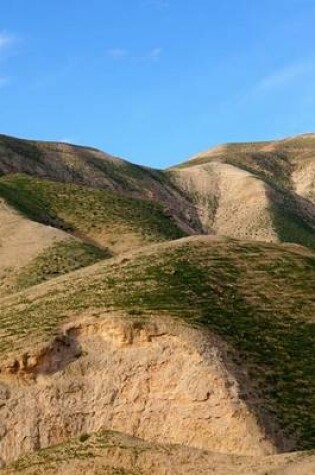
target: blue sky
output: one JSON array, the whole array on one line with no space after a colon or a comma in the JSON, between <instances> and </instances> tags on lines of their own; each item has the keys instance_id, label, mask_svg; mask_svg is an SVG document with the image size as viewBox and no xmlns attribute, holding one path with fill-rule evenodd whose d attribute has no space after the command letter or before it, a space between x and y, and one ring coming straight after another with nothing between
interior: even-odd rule
<instances>
[{"instance_id":1,"label":"blue sky","mask_svg":"<svg viewBox=\"0 0 315 475\"><path fill-rule=\"evenodd\" d=\"M222 142L278 138L299 133L315 131L315 0L108 0L1 0L0 21L0 132L21 137L67 141L94 146L132 161L161 168L179 162L200 151Z\"/></svg>"}]
</instances>

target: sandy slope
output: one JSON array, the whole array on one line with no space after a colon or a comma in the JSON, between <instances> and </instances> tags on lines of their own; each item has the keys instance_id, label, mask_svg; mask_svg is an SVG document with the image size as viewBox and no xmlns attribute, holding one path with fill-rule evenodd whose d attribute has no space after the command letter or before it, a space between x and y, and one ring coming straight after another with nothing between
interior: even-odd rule
<instances>
[{"instance_id":1,"label":"sandy slope","mask_svg":"<svg viewBox=\"0 0 315 475\"><path fill-rule=\"evenodd\" d=\"M60 230L34 222L24 217L6 204L3 200L0 200L0 257L0 273L10 269L10 273L13 269L17 269L25 265L29 262L46 248L50 246L55 242L67 239L71 239L71 236Z\"/></svg>"},{"instance_id":2,"label":"sandy slope","mask_svg":"<svg viewBox=\"0 0 315 475\"><path fill-rule=\"evenodd\" d=\"M22 459L12 466L2 471L3 475L15 475L19 474L30 475L60 475L118 475L313 475L315 471L315 456L304 453L265 457L245 457L221 454L193 449L186 446L159 445L146 442L120 433L101 431L84 440L73 440L61 446L54 447L29 456Z\"/></svg>"},{"instance_id":3,"label":"sandy slope","mask_svg":"<svg viewBox=\"0 0 315 475\"><path fill-rule=\"evenodd\" d=\"M268 185L252 174L231 165L218 162L213 162L210 164L180 169L172 172L174 179L192 198L196 205L200 219L205 229L210 232L242 239L251 239L272 242L278 242L278 236L273 224L269 209L271 200L268 196Z\"/></svg>"},{"instance_id":4,"label":"sandy slope","mask_svg":"<svg viewBox=\"0 0 315 475\"><path fill-rule=\"evenodd\" d=\"M3 200L0 200L0 253L1 257L0 262L0 272L7 268L16 268L24 266L45 249L58 240L71 239L71 236L60 230L34 222L22 216L12 208L7 205Z\"/></svg>"}]
</instances>

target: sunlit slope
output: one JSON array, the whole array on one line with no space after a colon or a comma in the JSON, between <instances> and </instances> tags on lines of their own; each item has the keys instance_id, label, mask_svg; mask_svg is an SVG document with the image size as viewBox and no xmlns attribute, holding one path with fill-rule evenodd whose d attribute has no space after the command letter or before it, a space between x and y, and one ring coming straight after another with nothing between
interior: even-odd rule
<instances>
[{"instance_id":1,"label":"sunlit slope","mask_svg":"<svg viewBox=\"0 0 315 475\"><path fill-rule=\"evenodd\" d=\"M0 135L0 174L6 175L20 173L35 177L49 179L63 183L67 183L81 185L108 190L120 195L145 199L159 202L177 220L179 225L185 232L200 231L201 227L196 218L194 208L181 192L172 185L163 171L153 169L133 164L121 159L107 154L96 149L55 142L46 142L18 139L11 137Z\"/></svg>"},{"instance_id":2,"label":"sunlit slope","mask_svg":"<svg viewBox=\"0 0 315 475\"><path fill-rule=\"evenodd\" d=\"M0 198L0 296L5 295L63 274L93 263L110 256L109 252L77 239L61 230L35 222L22 215L16 210L8 205L6 201Z\"/></svg>"},{"instance_id":3,"label":"sunlit slope","mask_svg":"<svg viewBox=\"0 0 315 475\"><path fill-rule=\"evenodd\" d=\"M195 156L190 160L175 168L185 168L215 162L226 163L248 171L261 178L266 182L279 187L289 189L296 192L302 196L314 201L315 185L315 134L307 134L276 141L244 143L235 143L223 145L201 153Z\"/></svg>"},{"instance_id":4,"label":"sunlit slope","mask_svg":"<svg viewBox=\"0 0 315 475\"><path fill-rule=\"evenodd\" d=\"M311 189L314 184L314 174L310 168L315 167L315 140L312 135L298 138L275 142L244 144L232 144L218 147L203 153L177 167L172 168L168 173L174 183L186 193L194 204L204 228L220 234L243 239L249 239L273 242L294 242L315 248L315 206L311 199ZM302 174L308 184L303 188Z\"/></svg>"},{"instance_id":5,"label":"sunlit slope","mask_svg":"<svg viewBox=\"0 0 315 475\"><path fill-rule=\"evenodd\" d=\"M174 225L181 230L182 235L203 234L218 234L240 239L271 242L293 242L315 249L315 205L313 200L315 169L314 160L315 140L313 134L270 142L228 144L200 154L193 159L169 170L163 171L139 166L90 148L58 143L29 141L0 136L0 172L10 181L12 176L21 173L38 180L47 179L64 185L68 190L73 185L79 186L89 205L100 196L99 190L105 190L105 196L115 196L115 209L119 206L126 207L128 214L136 199L144 203L139 216L147 214L145 210L159 208L171 224L171 238L176 237L172 231ZM87 234L107 244L116 241L115 236L104 235L100 230L95 229ZM134 248L143 244L138 238L130 237L130 243ZM59 217L59 221L48 223L58 226L67 225L67 220ZM125 250L118 241L117 250ZM139 223L140 235L144 219ZM89 191L83 193L84 187L89 187ZM95 197L87 199L88 194Z\"/></svg>"},{"instance_id":6,"label":"sunlit slope","mask_svg":"<svg viewBox=\"0 0 315 475\"><path fill-rule=\"evenodd\" d=\"M315 458L313 454L302 453L272 457L262 457L258 458L219 454L193 449L183 446L161 445L149 443L120 433L101 430L91 436L87 435L41 451L23 458L3 470L3 475L11 475L19 473L27 475L41 474L57 475L61 473L68 475L93 475L97 473L105 475L164 475L169 469L173 475L189 475L193 474L206 475L213 473L217 475L242 475L246 474L257 475L267 474L272 475L311 475L315 468Z\"/></svg>"},{"instance_id":7,"label":"sunlit slope","mask_svg":"<svg viewBox=\"0 0 315 475\"><path fill-rule=\"evenodd\" d=\"M184 232L180 229L173 218L160 204L146 200L128 197L111 192L81 185L69 184L34 178L26 175L8 175L0 178L0 196L26 216L33 220L59 228L81 237L87 241L91 241L102 247L107 247L114 252L133 249L150 242L176 239L184 236Z\"/></svg>"},{"instance_id":8,"label":"sunlit slope","mask_svg":"<svg viewBox=\"0 0 315 475\"><path fill-rule=\"evenodd\" d=\"M88 314L95 318L106 319L107 312L129 315L131 319L144 319L150 315L166 315L213 331L221 337L231 346L234 363L240 365L250 378L256 396L248 402L262 422L271 420L282 428L286 437L295 448L305 449L314 447L315 440L314 425L315 404L314 329L315 301L314 297L315 263L314 255L308 254L301 248L280 245L220 240L206 237L186 239L154 246L146 251L95 265L2 301L0 305L0 322L2 333L0 349L4 361L11 354L17 355L36 345L50 341L64 323Z\"/></svg>"}]
</instances>

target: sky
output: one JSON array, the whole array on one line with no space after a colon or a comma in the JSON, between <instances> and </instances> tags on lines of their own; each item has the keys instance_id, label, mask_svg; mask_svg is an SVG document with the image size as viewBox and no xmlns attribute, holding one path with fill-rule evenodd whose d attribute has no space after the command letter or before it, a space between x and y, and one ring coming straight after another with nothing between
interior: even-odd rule
<instances>
[{"instance_id":1,"label":"sky","mask_svg":"<svg viewBox=\"0 0 315 475\"><path fill-rule=\"evenodd\" d=\"M136 163L162 168L178 163L197 153L220 143L274 139L306 132L315 132L315 0L53 0L1 0L0 13L0 133L26 138L62 141L93 146Z\"/></svg>"}]
</instances>

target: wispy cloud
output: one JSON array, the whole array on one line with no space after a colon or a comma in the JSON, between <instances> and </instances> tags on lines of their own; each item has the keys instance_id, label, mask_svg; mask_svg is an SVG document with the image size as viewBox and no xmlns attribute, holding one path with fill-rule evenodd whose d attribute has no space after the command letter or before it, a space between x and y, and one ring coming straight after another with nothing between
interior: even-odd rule
<instances>
[{"instance_id":1,"label":"wispy cloud","mask_svg":"<svg viewBox=\"0 0 315 475\"><path fill-rule=\"evenodd\" d=\"M166 8L170 6L170 1L166 0L146 0L145 3L147 5L153 6L159 8Z\"/></svg>"},{"instance_id":2,"label":"wispy cloud","mask_svg":"<svg viewBox=\"0 0 315 475\"><path fill-rule=\"evenodd\" d=\"M8 85L9 81L10 81L8 77L2 76L0 76L0 88L4 87L4 86Z\"/></svg>"},{"instance_id":3,"label":"wispy cloud","mask_svg":"<svg viewBox=\"0 0 315 475\"><path fill-rule=\"evenodd\" d=\"M0 59L1 63L7 59L9 46L15 41L15 37L11 34L6 31L7 30L3 30L1 31L0 32ZM10 81L10 79L7 75L0 74L0 88L2 88L8 85ZM9 55L10 57L10 52Z\"/></svg>"},{"instance_id":4,"label":"wispy cloud","mask_svg":"<svg viewBox=\"0 0 315 475\"><path fill-rule=\"evenodd\" d=\"M125 49L117 48L115 48L107 50L107 55L112 58L115 59L125 59L133 62L137 62L156 61L159 59L162 53L162 48L158 47L156 47L141 55L137 55L132 53Z\"/></svg>"},{"instance_id":5,"label":"wispy cloud","mask_svg":"<svg viewBox=\"0 0 315 475\"><path fill-rule=\"evenodd\" d=\"M10 34L7 31L3 30L5 31L0 31L0 50L2 50L6 48L8 46L13 43L14 39L14 36Z\"/></svg>"},{"instance_id":6,"label":"wispy cloud","mask_svg":"<svg viewBox=\"0 0 315 475\"><path fill-rule=\"evenodd\" d=\"M311 74L315 73L315 61L305 60L307 61L289 64L268 74L257 81L248 91L243 94L241 94L237 102L240 105L259 99L286 89L308 77Z\"/></svg>"},{"instance_id":7,"label":"wispy cloud","mask_svg":"<svg viewBox=\"0 0 315 475\"><path fill-rule=\"evenodd\" d=\"M148 54L147 57L149 59L158 59L160 56L162 52L162 48L156 48L152 49Z\"/></svg>"},{"instance_id":8,"label":"wispy cloud","mask_svg":"<svg viewBox=\"0 0 315 475\"><path fill-rule=\"evenodd\" d=\"M74 137L68 136L70 137L66 137L56 140L58 142L66 144L74 144L78 143L78 139Z\"/></svg>"},{"instance_id":9,"label":"wispy cloud","mask_svg":"<svg viewBox=\"0 0 315 475\"><path fill-rule=\"evenodd\" d=\"M315 67L314 63L310 61L306 61L289 65L266 76L259 81L255 88L257 92L262 91L272 91L278 88L284 87L294 82L305 75L309 73L314 71Z\"/></svg>"},{"instance_id":10,"label":"wispy cloud","mask_svg":"<svg viewBox=\"0 0 315 475\"><path fill-rule=\"evenodd\" d=\"M109 49L107 52L108 56L109 56L113 58L122 58L127 56L128 55L128 51L124 49L118 48L112 48L114 49Z\"/></svg>"}]
</instances>

